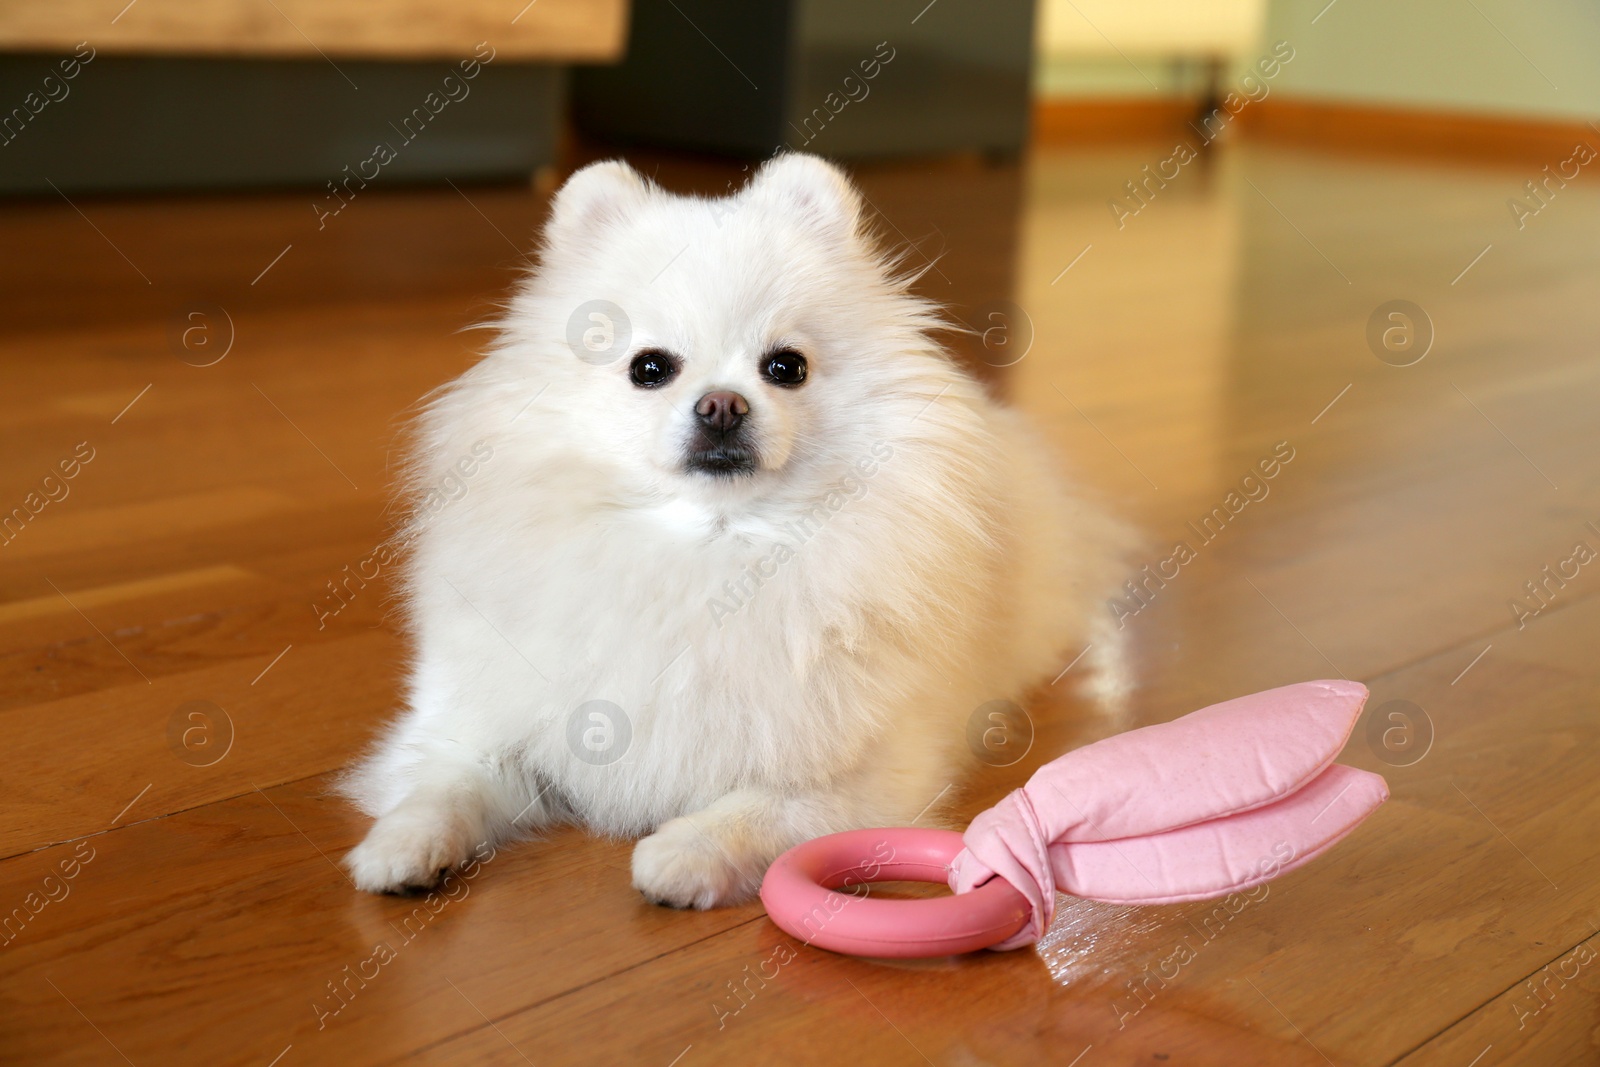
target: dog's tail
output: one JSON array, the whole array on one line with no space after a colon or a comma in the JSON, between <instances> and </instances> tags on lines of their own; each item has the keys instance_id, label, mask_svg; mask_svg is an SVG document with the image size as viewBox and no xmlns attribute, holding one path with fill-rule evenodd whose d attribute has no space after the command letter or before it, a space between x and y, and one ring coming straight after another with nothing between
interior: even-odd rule
<instances>
[{"instance_id":1,"label":"dog's tail","mask_svg":"<svg viewBox=\"0 0 1600 1067\"><path fill-rule=\"evenodd\" d=\"M1092 611L1089 629L1089 644L1084 653L1084 669L1079 676L1078 690L1086 698L1094 702L1112 725L1120 731L1132 725L1127 721L1131 694L1137 688L1127 628L1108 611Z\"/></svg>"}]
</instances>

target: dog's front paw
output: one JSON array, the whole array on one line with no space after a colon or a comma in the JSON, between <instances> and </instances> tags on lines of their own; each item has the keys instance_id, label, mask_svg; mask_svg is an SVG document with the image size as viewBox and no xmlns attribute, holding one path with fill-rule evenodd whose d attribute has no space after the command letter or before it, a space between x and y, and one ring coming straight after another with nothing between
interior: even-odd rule
<instances>
[{"instance_id":1,"label":"dog's front paw","mask_svg":"<svg viewBox=\"0 0 1600 1067\"><path fill-rule=\"evenodd\" d=\"M636 843L632 858L633 885L650 901L672 907L705 909L742 902L750 898L762 872L741 870L723 845L685 818L680 817L663 824L656 832Z\"/></svg>"},{"instance_id":2,"label":"dog's front paw","mask_svg":"<svg viewBox=\"0 0 1600 1067\"><path fill-rule=\"evenodd\" d=\"M395 893L434 887L445 871L466 862L470 847L465 834L444 819L428 817L421 813L397 811L378 820L361 843L346 856L345 863L358 889L375 893Z\"/></svg>"}]
</instances>

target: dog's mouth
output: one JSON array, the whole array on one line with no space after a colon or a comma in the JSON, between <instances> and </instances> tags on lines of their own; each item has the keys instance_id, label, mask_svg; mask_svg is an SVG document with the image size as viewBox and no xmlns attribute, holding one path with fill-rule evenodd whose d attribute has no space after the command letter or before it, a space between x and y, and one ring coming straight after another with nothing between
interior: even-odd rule
<instances>
[{"instance_id":1,"label":"dog's mouth","mask_svg":"<svg viewBox=\"0 0 1600 1067\"><path fill-rule=\"evenodd\" d=\"M749 476L759 469L759 459L757 453L750 449L739 445L723 444L689 450L685 460L686 471L718 477Z\"/></svg>"}]
</instances>

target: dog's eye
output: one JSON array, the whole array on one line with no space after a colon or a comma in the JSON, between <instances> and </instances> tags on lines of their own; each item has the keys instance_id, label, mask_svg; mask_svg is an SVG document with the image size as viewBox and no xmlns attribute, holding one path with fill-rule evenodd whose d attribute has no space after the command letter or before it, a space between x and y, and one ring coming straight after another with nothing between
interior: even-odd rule
<instances>
[{"instance_id":1,"label":"dog's eye","mask_svg":"<svg viewBox=\"0 0 1600 1067\"><path fill-rule=\"evenodd\" d=\"M803 383L807 376L807 362L802 355L791 350L783 350L767 356L763 371L769 381L781 386L796 386Z\"/></svg>"},{"instance_id":2,"label":"dog's eye","mask_svg":"<svg viewBox=\"0 0 1600 1067\"><path fill-rule=\"evenodd\" d=\"M676 362L665 353L652 351L639 354L632 361L630 367L630 377L635 385L642 388L653 388L665 384L678 372Z\"/></svg>"}]
</instances>

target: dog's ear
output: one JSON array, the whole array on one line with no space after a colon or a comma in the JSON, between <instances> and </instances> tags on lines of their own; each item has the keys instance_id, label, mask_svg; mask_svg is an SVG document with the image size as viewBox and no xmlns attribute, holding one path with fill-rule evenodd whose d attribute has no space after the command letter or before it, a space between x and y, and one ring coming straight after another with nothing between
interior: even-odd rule
<instances>
[{"instance_id":1,"label":"dog's ear","mask_svg":"<svg viewBox=\"0 0 1600 1067\"><path fill-rule=\"evenodd\" d=\"M649 184L635 171L619 159L590 164L573 173L556 193L545 230L546 243L554 246L579 247L609 223L625 217L631 207L643 201L649 192Z\"/></svg>"},{"instance_id":2,"label":"dog's ear","mask_svg":"<svg viewBox=\"0 0 1600 1067\"><path fill-rule=\"evenodd\" d=\"M795 217L836 239L849 240L856 234L861 214L861 198L845 174L837 167L814 155L790 152L779 155L763 165L747 189L747 194L777 204Z\"/></svg>"}]
</instances>

